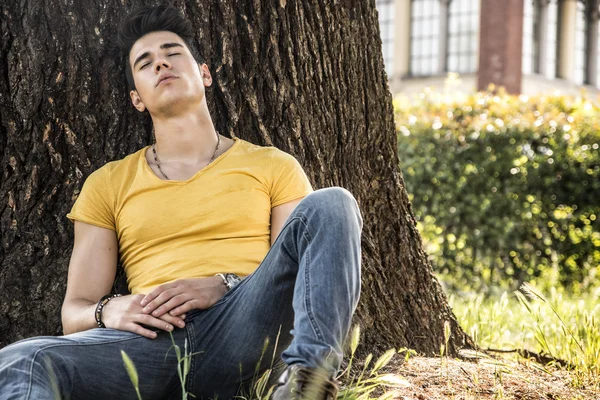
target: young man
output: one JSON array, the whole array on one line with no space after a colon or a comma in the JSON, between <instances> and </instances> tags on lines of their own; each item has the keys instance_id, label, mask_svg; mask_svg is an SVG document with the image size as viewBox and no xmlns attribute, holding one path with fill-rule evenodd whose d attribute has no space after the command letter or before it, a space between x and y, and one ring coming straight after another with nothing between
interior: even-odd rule
<instances>
[{"instance_id":1,"label":"young man","mask_svg":"<svg viewBox=\"0 0 600 400\"><path fill-rule=\"evenodd\" d=\"M310 398L333 399L337 390L335 376L342 360L342 349L360 293L360 234L362 222L356 202L345 189L333 188L314 191L296 159L276 149L255 146L240 139L223 138L215 130L206 104L205 89L213 82L207 65L198 63L191 26L173 7L142 8L125 19L119 35L126 59L131 101L136 109L151 115L157 142L119 161L110 162L89 176L68 218L74 221L75 237L62 316L65 337L31 338L0 350L0 399L53 399L57 390L62 398L81 399L137 398L121 357L122 349L137 367L141 397L147 400L179 396L181 389L171 335L179 347L193 354L185 390L199 398L230 399L256 377L256 369L271 368L271 358L281 359L284 369L272 398L278 399L306 398L307 382L317 381L321 393ZM123 263L131 295L110 295L118 260Z\"/></svg>"}]
</instances>

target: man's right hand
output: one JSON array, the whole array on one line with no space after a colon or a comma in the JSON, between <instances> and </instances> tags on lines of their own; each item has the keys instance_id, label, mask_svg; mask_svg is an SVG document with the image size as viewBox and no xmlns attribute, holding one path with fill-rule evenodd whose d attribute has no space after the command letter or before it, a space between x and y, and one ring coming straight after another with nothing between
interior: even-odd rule
<instances>
[{"instance_id":1,"label":"man's right hand","mask_svg":"<svg viewBox=\"0 0 600 400\"><path fill-rule=\"evenodd\" d=\"M151 339L157 338L157 334L144 326L157 328L166 331L172 331L174 327L183 328L185 325L184 319L186 315L173 316L167 313L159 317L155 317L142 311L143 307L139 304L144 297L143 293L113 298L104 306L102 313L102 321L106 327L125 331L129 331Z\"/></svg>"}]
</instances>

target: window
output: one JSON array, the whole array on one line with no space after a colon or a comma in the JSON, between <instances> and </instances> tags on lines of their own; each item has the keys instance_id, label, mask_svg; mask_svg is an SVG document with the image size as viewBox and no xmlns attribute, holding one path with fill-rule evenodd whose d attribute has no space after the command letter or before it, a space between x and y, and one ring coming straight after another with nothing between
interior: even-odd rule
<instances>
[{"instance_id":1,"label":"window","mask_svg":"<svg viewBox=\"0 0 600 400\"><path fill-rule=\"evenodd\" d=\"M411 0L411 36L410 73L414 76L423 76L436 74L442 72L472 73L477 71L478 57L480 5L480 0ZM446 54L440 54L441 50Z\"/></svg>"},{"instance_id":2,"label":"window","mask_svg":"<svg viewBox=\"0 0 600 400\"><path fill-rule=\"evenodd\" d=\"M546 47L545 52L545 60L541 60L539 61L545 64L544 73L546 77L551 79L557 77L557 68L558 62L557 58L558 36L558 0L552 0L547 7L547 27L541 27L541 29L546 29L545 45L542 40L541 45Z\"/></svg>"},{"instance_id":3,"label":"window","mask_svg":"<svg viewBox=\"0 0 600 400\"><path fill-rule=\"evenodd\" d=\"M524 0L523 48L523 65L522 69L525 74L542 74L551 79L556 77L557 69L557 45L558 23L558 0L544 1L546 0Z\"/></svg>"},{"instance_id":4,"label":"window","mask_svg":"<svg viewBox=\"0 0 600 400\"><path fill-rule=\"evenodd\" d=\"M536 62L539 52L537 49L539 45L538 38L539 40L539 29L538 10L540 6L536 1L535 5L532 0L525 0L524 3L523 48L523 65L522 69L525 74L531 74L535 72L539 72L536 67Z\"/></svg>"},{"instance_id":5,"label":"window","mask_svg":"<svg viewBox=\"0 0 600 400\"><path fill-rule=\"evenodd\" d=\"M394 0L377 0L376 7L378 11L379 17L380 36L382 41L382 49L385 66L388 77L392 75L394 58L394 26L395 4Z\"/></svg>"},{"instance_id":6,"label":"window","mask_svg":"<svg viewBox=\"0 0 600 400\"><path fill-rule=\"evenodd\" d=\"M447 65L448 71L462 73L471 73L477 71L478 63L479 30L480 8L480 0L451 0L449 8L449 21Z\"/></svg>"},{"instance_id":7,"label":"window","mask_svg":"<svg viewBox=\"0 0 600 400\"><path fill-rule=\"evenodd\" d=\"M439 68L440 12L440 0L413 0L411 6L410 74L416 76L432 75L437 73Z\"/></svg>"},{"instance_id":8,"label":"window","mask_svg":"<svg viewBox=\"0 0 600 400\"><path fill-rule=\"evenodd\" d=\"M586 76L586 44L587 20L585 11L586 7L584 3L577 1L577 9L575 39L575 58L574 62L575 66L574 75L574 82L579 85L583 84L587 81Z\"/></svg>"}]
</instances>

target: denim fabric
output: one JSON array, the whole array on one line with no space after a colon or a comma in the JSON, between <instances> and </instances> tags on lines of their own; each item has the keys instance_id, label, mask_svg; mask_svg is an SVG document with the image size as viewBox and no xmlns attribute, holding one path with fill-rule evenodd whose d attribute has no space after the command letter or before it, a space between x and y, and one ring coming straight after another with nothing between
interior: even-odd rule
<instances>
[{"instance_id":1,"label":"denim fabric","mask_svg":"<svg viewBox=\"0 0 600 400\"><path fill-rule=\"evenodd\" d=\"M200 399L228 399L236 395L240 388L256 379L260 371L280 362L327 369L332 376L338 371L343 357L343 347L360 294L360 237L362 222L356 202L349 192L340 188L329 188L315 191L303 199L287 220L279 236L257 270L225 295L209 309L188 312L186 327L173 332L174 341L183 349L185 339L193 356L186 389ZM123 364L120 352L124 349L137 367L142 399L180 398L180 385L177 373L177 361L169 334L161 331L154 341L131 333L108 329L94 329L61 337L42 337L23 340L0 350L0 399L53 399L53 380L64 399L133 399L137 397Z\"/></svg>"}]
</instances>

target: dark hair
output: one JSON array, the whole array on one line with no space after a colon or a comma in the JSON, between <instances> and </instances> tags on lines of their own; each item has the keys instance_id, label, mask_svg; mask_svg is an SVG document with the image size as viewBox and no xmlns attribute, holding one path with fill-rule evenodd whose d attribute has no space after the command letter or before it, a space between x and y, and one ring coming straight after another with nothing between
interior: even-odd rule
<instances>
[{"instance_id":1,"label":"dark hair","mask_svg":"<svg viewBox=\"0 0 600 400\"><path fill-rule=\"evenodd\" d=\"M157 31L169 31L178 35L185 43L190 51L196 62L201 63L200 58L194 43L194 32L191 23L182 16L178 9L171 6L159 5L161 6L151 7L145 6L137 9L126 16L119 26L117 41L125 60L126 70L126 77L130 90L135 90L135 85L133 77L132 68L129 62L129 54L135 42L146 34Z\"/></svg>"}]
</instances>

